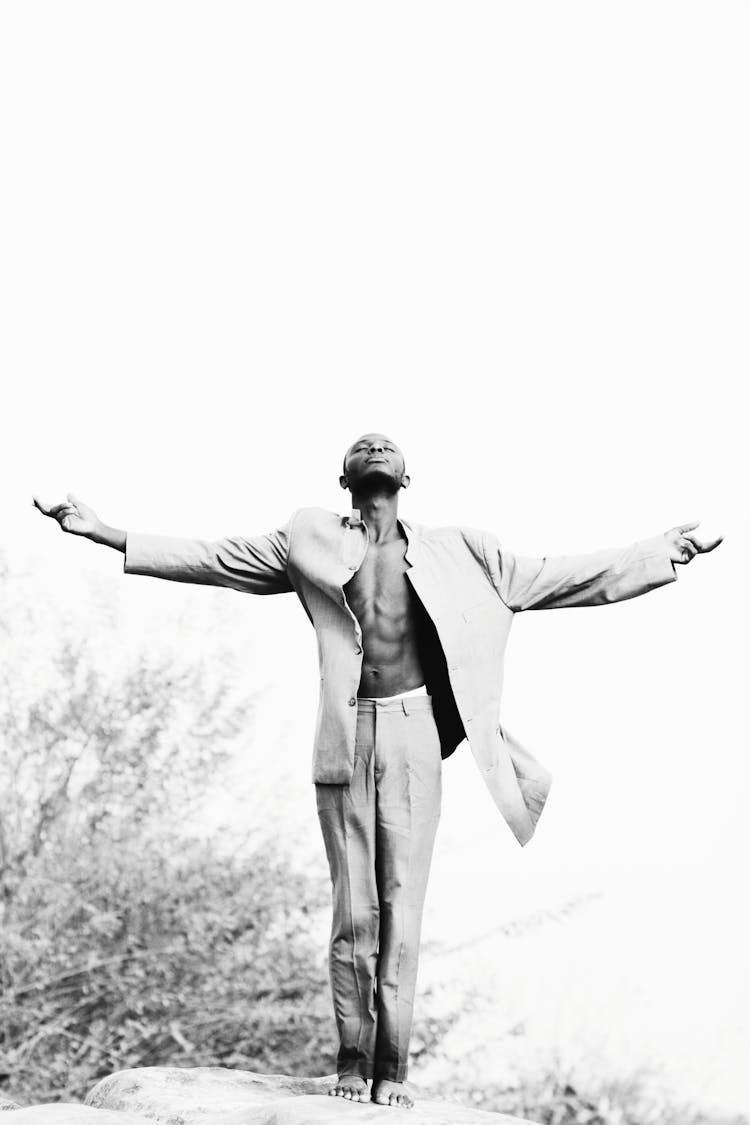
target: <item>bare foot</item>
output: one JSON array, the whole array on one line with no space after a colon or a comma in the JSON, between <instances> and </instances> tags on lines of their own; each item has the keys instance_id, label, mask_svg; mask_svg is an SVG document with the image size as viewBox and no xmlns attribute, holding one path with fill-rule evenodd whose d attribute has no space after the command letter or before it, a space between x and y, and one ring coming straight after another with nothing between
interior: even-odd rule
<instances>
[{"instance_id":1,"label":"bare foot","mask_svg":"<svg viewBox=\"0 0 750 1125\"><path fill-rule=\"evenodd\" d=\"M378 1079L373 1083L372 1100L381 1105L395 1106L411 1109L414 1105L414 1101L407 1092L404 1083L383 1079Z\"/></svg>"},{"instance_id":2,"label":"bare foot","mask_svg":"<svg viewBox=\"0 0 750 1125\"><path fill-rule=\"evenodd\" d=\"M342 1097L348 1100L365 1102L370 1100L368 1088L366 1080L359 1075L347 1074L340 1075L335 1086L328 1090L329 1095Z\"/></svg>"}]
</instances>

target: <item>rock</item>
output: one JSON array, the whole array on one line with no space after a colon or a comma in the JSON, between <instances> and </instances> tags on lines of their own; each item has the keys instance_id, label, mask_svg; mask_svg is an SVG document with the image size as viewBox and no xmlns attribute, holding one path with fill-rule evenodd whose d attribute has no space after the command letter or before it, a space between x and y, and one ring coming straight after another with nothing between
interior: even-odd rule
<instances>
[{"instance_id":1,"label":"rock","mask_svg":"<svg viewBox=\"0 0 750 1125\"><path fill-rule=\"evenodd\" d=\"M300 1078L211 1067L190 1068L152 1067L121 1071L101 1080L90 1092L85 1102L89 1106L117 1111L122 1110L143 1114L156 1121L171 1125L205 1125L218 1114L253 1111L283 1100L312 1095L325 1095L335 1078Z\"/></svg>"},{"instance_id":2,"label":"rock","mask_svg":"<svg viewBox=\"0 0 750 1125\"><path fill-rule=\"evenodd\" d=\"M521 1119L429 1099L409 1085L417 1105L408 1111L379 1106L374 1103L356 1104L326 1095L336 1076L317 1078L299 1078L219 1068L187 1068L153 1067L118 1072L102 1080L91 1091L86 1100L86 1106L112 1111L115 1118L125 1125L126 1117L118 1118L119 1113L135 1114L161 1125L343 1125L351 1122L351 1113L356 1113L357 1125L384 1125L408 1112L409 1125L522 1125ZM100 1125L93 1118L90 1125Z\"/></svg>"},{"instance_id":3,"label":"rock","mask_svg":"<svg viewBox=\"0 0 750 1125\"><path fill-rule=\"evenodd\" d=\"M16 1112L8 1121L14 1125L154 1125L149 1119L132 1113L90 1108L82 1104L66 1103L45 1104L22 1108L8 1103L0 1108L15 1108Z\"/></svg>"}]
</instances>

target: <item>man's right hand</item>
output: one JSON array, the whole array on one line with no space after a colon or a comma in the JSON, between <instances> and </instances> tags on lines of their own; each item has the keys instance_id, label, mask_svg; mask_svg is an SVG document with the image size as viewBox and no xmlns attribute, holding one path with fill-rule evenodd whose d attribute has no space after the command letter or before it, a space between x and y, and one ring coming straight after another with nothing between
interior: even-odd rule
<instances>
[{"instance_id":1,"label":"man's right hand","mask_svg":"<svg viewBox=\"0 0 750 1125\"><path fill-rule=\"evenodd\" d=\"M34 496L34 506L43 514L58 522L61 528L70 535L81 535L95 543L103 543L105 547L112 547L117 551L125 551L126 533L115 527L109 527L99 519L95 511L69 492L68 499L61 504L54 504L49 508Z\"/></svg>"},{"instance_id":2,"label":"man's right hand","mask_svg":"<svg viewBox=\"0 0 750 1125\"><path fill-rule=\"evenodd\" d=\"M37 497L33 497L33 503L43 514L56 520L63 531L72 534L93 538L102 525L94 510L76 498L72 493L68 493L67 501L49 507L42 504Z\"/></svg>"}]
</instances>

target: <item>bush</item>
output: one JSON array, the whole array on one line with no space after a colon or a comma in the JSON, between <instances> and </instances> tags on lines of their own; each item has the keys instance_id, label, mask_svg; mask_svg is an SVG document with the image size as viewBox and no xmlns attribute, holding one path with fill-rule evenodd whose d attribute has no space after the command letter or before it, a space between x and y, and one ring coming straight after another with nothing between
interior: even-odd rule
<instances>
[{"instance_id":1,"label":"bush","mask_svg":"<svg viewBox=\"0 0 750 1125\"><path fill-rule=\"evenodd\" d=\"M0 705L0 1074L4 1094L24 1102L81 1098L98 1078L120 1068L161 1064L214 1065L316 1073L333 1070L334 1044L324 947L311 933L327 897L323 885L297 875L272 842L259 838L240 850L221 839L200 840L200 809L248 726L249 702L232 700L228 679L167 657L151 660L142 655L113 667L104 667L92 644L56 615L22 609L3 614L11 659L3 665ZM12 579L6 575L1 592L13 604Z\"/></svg>"},{"instance_id":2,"label":"bush","mask_svg":"<svg viewBox=\"0 0 750 1125\"><path fill-rule=\"evenodd\" d=\"M154 1065L224 1065L302 1073L332 1068L331 1024L325 971L309 937L312 890L266 847L243 859L218 857L212 844L192 843L172 860L151 846L142 851L133 840L62 856L54 874L37 863L20 885L2 939L4 986L0 1009L8 1095L41 1101L82 1097L97 1078L121 1068Z\"/></svg>"},{"instance_id":3,"label":"bush","mask_svg":"<svg viewBox=\"0 0 750 1125\"><path fill-rule=\"evenodd\" d=\"M747 1118L718 1114L678 1104L674 1098L656 1094L648 1077L635 1075L624 1081L614 1081L603 1078L584 1089L561 1078L559 1073L540 1073L535 1083L522 1088L503 1088L489 1084L480 1090L462 1091L464 1099L485 1110L520 1116L540 1125L747 1125Z\"/></svg>"}]
</instances>

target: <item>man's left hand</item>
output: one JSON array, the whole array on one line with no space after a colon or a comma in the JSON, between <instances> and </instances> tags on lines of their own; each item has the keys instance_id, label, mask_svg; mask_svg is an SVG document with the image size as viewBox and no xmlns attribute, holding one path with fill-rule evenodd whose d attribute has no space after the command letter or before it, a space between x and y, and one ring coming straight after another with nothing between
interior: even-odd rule
<instances>
[{"instance_id":1,"label":"man's left hand","mask_svg":"<svg viewBox=\"0 0 750 1125\"><path fill-rule=\"evenodd\" d=\"M665 536L669 546L669 557L673 563L682 564L687 564L698 554L708 553L716 548L723 540L723 535L703 543L693 532L699 526L698 521L676 527L666 532Z\"/></svg>"}]
</instances>

